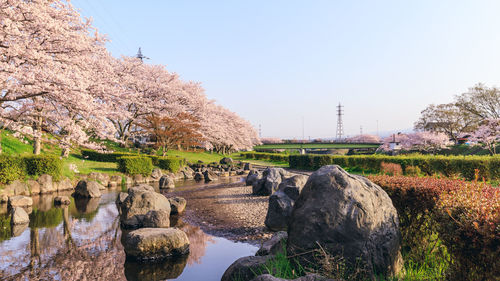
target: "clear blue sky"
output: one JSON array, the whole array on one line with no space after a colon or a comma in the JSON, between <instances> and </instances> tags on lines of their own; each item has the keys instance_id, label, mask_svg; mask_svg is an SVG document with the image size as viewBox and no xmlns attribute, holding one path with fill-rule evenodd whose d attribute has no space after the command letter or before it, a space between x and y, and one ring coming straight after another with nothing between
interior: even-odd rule
<instances>
[{"instance_id":1,"label":"clear blue sky","mask_svg":"<svg viewBox=\"0 0 500 281\"><path fill-rule=\"evenodd\" d=\"M378 119L380 132L412 128L421 111L430 103L446 103L478 82L500 86L500 1L434 1L332 1L253 0L249 1L188 1L72 0L73 4L86 16L92 16L95 26L112 40L107 46L114 56L135 55L139 46L152 63L166 65L169 70L180 74L184 79L201 82L209 97L250 121L256 128L261 124L263 137L301 138L303 117L306 137L334 137L336 127L335 107L340 101L345 107L344 123L346 135L358 134L362 125L364 132L376 132Z\"/></svg>"}]
</instances>

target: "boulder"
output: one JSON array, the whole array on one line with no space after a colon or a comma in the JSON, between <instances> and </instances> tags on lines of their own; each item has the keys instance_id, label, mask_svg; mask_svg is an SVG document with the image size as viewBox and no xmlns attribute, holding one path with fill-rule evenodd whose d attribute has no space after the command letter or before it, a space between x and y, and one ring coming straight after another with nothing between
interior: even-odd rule
<instances>
[{"instance_id":1,"label":"boulder","mask_svg":"<svg viewBox=\"0 0 500 281\"><path fill-rule=\"evenodd\" d=\"M262 173L262 178L252 184L252 194L265 196L270 195L275 192L278 188L280 184L286 177L287 173L284 169L280 168L268 168Z\"/></svg>"},{"instance_id":2,"label":"boulder","mask_svg":"<svg viewBox=\"0 0 500 281\"><path fill-rule=\"evenodd\" d=\"M194 179L197 181L200 181L204 179L204 175L200 172L196 172L194 175Z\"/></svg>"},{"instance_id":3,"label":"boulder","mask_svg":"<svg viewBox=\"0 0 500 281\"><path fill-rule=\"evenodd\" d=\"M40 186L40 193L42 194L51 193L57 191L57 189L55 185L53 183L52 176L46 174L42 174L37 180Z\"/></svg>"},{"instance_id":4,"label":"boulder","mask_svg":"<svg viewBox=\"0 0 500 281\"><path fill-rule=\"evenodd\" d=\"M138 260L154 260L185 255L189 253L189 240L186 234L182 231L176 228L142 228L129 232L125 237L123 245L127 257Z\"/></svg>"},{"instance_id":5,"label":"boulder","mask_svg":"<svg viewBox=\"0 0 500 281\"><path fill-rule=\"evenodd\" d=\"M265 224L270 230L275 231L286 231L288 226L288 222L292 212L294 201L290 198L282 191L278 190L269 197L269 202L268 209L265 220Z\"/></svg>"},{"instance_id":6,"label":"boulder","mask_svg":"<svg viewBox=\"0 0 500 281\"><path fill-rule=\"evenodd\" d=\"M170 203L168 199L161 194L155 192L149 191L139 191L137 190L130 193L131 189L129 189L129 195L124 201L121 205L121 214L120 218L123 228L137 228L142 226L142 222L145 215L151 210L165 211L166 213L170 214Z\"/></svg>"},{"instance_id":7,"label":"boulder","mask_svg":"<svg viewBox=\"0 0 500 281\"><path fill-rule=\"evenodd\" d=\"M115 201L118 206L122 206L121 205L125 200L128 196L129 194L124 192L120 192L117 197L116 201Z\"/></svg>"},{"instance_id":8,"label":"boulder","mask_svg":"<svg viewBox=\"0 0 500 281\"><path fill-rule=\"evenodd\" d=\"M288 197L294 201L297 200L303 187L306 184L308 177L304 175L294 175L294 176L287 178L279 185L278 189L284 192Z\"/></svg>"},{"instance_id":9,"label":"boulder","mask_svg":"<svg viewBox=\"0 0 500 281\"><path fill-rule=\"evenodd\" d=\"M56 196L54 199L54 205L70 205L71 201L70 200L67 196Z\"/></svg>"},{"instance_id":10,"label":"boulder","mask_svg":"<svg viewBox=\"0 0 500 281\"><path fill-rule=\"evenodd\" d=\"M145 178L140 174L135 174L137 175L133 175L133 180L134 184L137 184L146 183Z\"/></svg>"},{"instance_id":11,"label":"boulder","mask_svg":"<svg viewBox=\"0 0 500 281\"><path fill-rule=\"evenodd\" d=\"M163 175L162 170L158 168L154 168L152 171L151 176L151 178L155 180L159 180Z\"/></svg>"},{"instance_id":12,"label":"boulder","mask_svg":"<svg viewBox=\"0 0 500 281\"><path fill-rule=\"evenodd\" d=\"M220 164L227 165L232 165L234 161L232 160L234 159L227 157L225 157L220 160Z\"/></svg>"},{"instance_id":13,"label":"boulder","mask_svg":"<svg viewBox=\"0 0 500 281\"><path fill-rule=\"evenodd\" d=\"M161 177L159 181L159 188L162 189L170 189L175 188L175 182L173 178L167 175L165 175Z\"/></svg>"},{"instance_id":14,"label":"boulder","mask_svg":"<svg viewBox=\"0 0 500 281\"><path fill-rule=\"evenodd\" d=\"M155 189L151 186L147 184L140 184L131 187L127 189L128 194L136 193L140 193L148 191L153 192L155 192Z\"/></svg>"},{"instance_id":15,"label":"boulder","mask_svg":"<svg viewBox=\"0 0 500 281\"><path fill-rule=\"evenodd\" d=\"M110 177L108 174L101 173L95 172L93 172L89 174L87 179L89 179L95 181L99 183L104 187L108 186Z\"/></svg>"},{"instance_id":16,"label":"boulder","mask_svg":"<svg viewBox=\"0 0 500 281\"><path fill-rule=\"evenodd\" d=\"M57 183L52 183L57 186L56 187L57 191L73 190L72 189L74 188L73 184L69 178L66 178Z\"/></svg>"},{"instance_id":17,"label":"boulder","mask_svg":"<svg viewBox=\"0 0 500 281\"><path fill-rule=\"evenodd\" d=\"M179 214L183 212L185 208L187 203L186 199L185 199L181 197L173 197L168 199L171 205L171 214Z\"/></svg>"},{"instance_id":18,"label":"boulder","mask_svg":"<svg viewBox=\"0 0 500 281\"><path fill-rule=\"evenodd\" d=\"M24 233L24 231L28 228L29 224L30 223L26 223L22 224L12 224L11 227L11 233L10 233L12 237L17 237Z\"/></svg>"},{"instance_id":19,"label":"boulder","mask_svg":"<svg viewBox=\"0 0 500 281\"><path fill-rule=\"evenodd\" d=\"M220 281L231 281L235 280L242 281L247 281L251 280L255 278L255 272L259 272L270 258L273 256L252 256L244 257L240 258L234 262L227 268L222 277ZM268 273L265 269L263 273Z\"/></svg>"},{"instance_id":20,"label":"boulder","mask_svg":"<svg viewBox=\"0 0 500 281\"><path fill-rule=\"evenodd\" d=\"M245 182L247 186L253 185L255 183L262 178L262 176L260 172L256 170L250 170L248 174Z\"/></svg>"},{"instance_id":21,"label":"boulder","mask_svg":"<svg viewBox=\"0 0 500 281\"><path fill-rule=\"evenodd\" d=\"M309 267L312 263L319 264L312 252L319 248L318 244L332 257L344 257L347 266L356 267L367 273L364 279L373 279L375 275L388 277L397 273L401 267L402 263L400 252L400 237L398 216L391 200L384 190L364 177L351 175L337 165L323 166L310 176L298 199L295 203L288 227L287 254L297 256L297 261L304 267ZM359 265L360 260L365 263Z\"/></svg>"},{"instance_id":22,"label":"boulder","mask_svg":"<svg viewBox=\"0 0 500 281\"><path fill-rule=\"evenodd\" d=\"M276 255L278 253L283 251L286 246L286 241L288 236L287 232L283 231L279 231L274 234L270 239L263 243L259 250L256 252L256 256Z\"/></svg>"},{"instance_id":23,"label":"boulder","mask_svg":"<svg viewBox=\"0 0 500 281\"><path fill-rule=\"evenodd\" d=\"M114 176L111 176L108 183L108 187L112 187L113 188L118 186L121 185L122 181L122 177L117 175L112 175Z\"/></svg>"},{"instance_id":24,"label":"boulder","mask_svg":"<svg viewBox=\"0 0 500 281\"><path fill-rule=\"evenodd\" d=\"M142 223L143 227L152 228L166 228L170 227L170 212L168 212L164 210L152 210L147 212L142 221Z\"/></svg>"},{"instance_id":25,"label":"boulder","mask_svg":"<svg viewBox=\"0 0 500 281\"><path fill-rule=\"evenodd\" d=\"M18 195L16 196L9 197L8 201L8 205L10 208L21 207L29 207L33 205L33 201L31 197L28 196Z\"/></svg>"},{"instance_id":26,"label":"boulder","mask_svg":"<svg viewBox=\"0 0 500 281\"><path fill-rule=\"evenodd\" d=\"M204 179L206 182L213 181L217 180L217 175L216 177L215 173L210 170L206 170L203 174L204 175Z\"/></svg>"},{"instance_id":27,"label":"boulder","mask_svg":"<svg viewBox=\"0 0 500 281\"><path fill-rule=\"evenodd\" d=\"M19 180L15 180L12 182L4 187L5 193L11 195L24 195L29 196L30 194L30 192L27 184L26 183Z\"/></svg>"},{"instance_id":28,"label":"boulder","mask_svg":"<svg viewBox=\"0 0 500 281\"><path fill-rule=\"evenodd\" d=\"M28 186L28 187L31 192L31 195L35 195L40 194L40 185L37 181L30 179L26 182Z\"/></svg>"},{"instance_id":29,"label":"boulder","mask_svg":"<svg viewBox=\"0 0 500 281\"><path fill-rule=\"evenodd\" d=\"M29 222L29 216L23 208L19 207L15 207L12 209L11 216L11 224L16 225L24 224L28 224Z\"/></svg>"},{"instance_id":30,"label":"boulder","mask_svg":"<svg viewBox=\"0 0 500 281\"><path fill-rule=\"evenodd\" d=\"M94 181L88 180L80 180L78 183L72 196L76 198L78 197L83 198L94 198L101 197L101 192L100 192L102 185Z\"/></svg>"},{"instance_id":31,"label":"boulder","mask_svg":"<svg viewBox=\"0 0 500 281\"><path fill-rule=\"evenodd\" d=\"M252 165L249 163L245 163L244 166L244 168L242 168L246 171L248 171L252 170Z\"/></svg>"},{"instance_id":32,"label":"boulder","mask_svg":"<svg viewBox=\"0 0 500 281\"><path fill-rule=\"evenodd\" d=\"M142 280L144 281L149 280L166 280L175 279L181 275L187 263L188 255L178 257L165 259L160 261L151 262L126 259L124 267L124 274L127 280L133 280L137 281Z\"/></svg>"}]
</instances>

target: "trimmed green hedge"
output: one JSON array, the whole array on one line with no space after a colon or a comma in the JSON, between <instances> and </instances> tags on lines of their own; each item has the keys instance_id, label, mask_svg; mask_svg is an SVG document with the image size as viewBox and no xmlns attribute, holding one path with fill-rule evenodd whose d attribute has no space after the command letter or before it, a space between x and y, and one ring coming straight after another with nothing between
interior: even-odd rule
<instances>
[{"instance_id":1,"label":"trimmed green hedge","mask_svg":"<svg viewBox=\"0 0 500 281\"><path fill-rule=\"evenodd\" d=\"M117 159L118 167L119 171L128 174L133 175L140 174L144 176L150 176L153 168L152 159L148 157L136 156L124 156Z\"/></svg>"},{"instance_id":2,"label":"trimmed green hedge","mask_svg":"<svg viewBox=\"0 0 500 281\"><path fill-rule=\"evenodd\" d=\"M20 157L4 155L0 155L0 183L9 183L17 179L23 178L26 174L26 168L25 164L24 159Z\"/></svg>"},{"instance_id":3,"label":"trimmed green hedge","mask_svg":"<svg viewBox=\"0 0 500 281\"><path fill-rule=\"evenodd\" d=\"M147 176L151 175L151 171L153 171L153 162L150 157L136 156L124 156L117 159L118 163L118 170L123 173L131 175L136 175L141 174L139 175Z\"/></svg>"},{"instance_id":4,"label":"trimmed green hedge","mask_svg":"<svg viewBox=\"0 0 500 281\"><path fill-rule=\"evenodd\" d=\"M246 158L246 159L267 160L275 161L280 162L288 162L289 160L289 156L285 154L273 153L253 152L245 152L240 154L241 156Z\"/></svg>"},{"instance_id":5,"label":"trimmed green hedge","mask_svg":"<svg viewBox=\"0 0 500 281\"><path fill-rule=\"evenodd\" d=\"M17 156L1 155L0 158L0 183L6 184L18 179L22 179L26 176L39 176L43 174L49 174L57 181L61 179L63 162L59 157L47 155L41 155L21 157Z\"/></svg>"},{"instance_id":6,"label":"trimmed green hedge","mask_svg":"<svg viewBox=\"0 0 500 281\"><path fill-rule=\"evenodd\" d=\"M184 160L174 157L163 157L158 159L158 164L157 166L162 169L168 170L173 173L174 173L178 172L183 165Z\"/></svg>"},{"instance_id":7,"label":"trimmed green hedge","mask_svg":"<svg viewBox=\"0 0 500 281\"><path fill-rule=\"evenodd\" d=\"M381 172L381 162L399 164L404 173L407 167L417 167L424 173L428 175L441 174L447 177L459 176L469 180L473 180L475 176L475 169L479 170L479 176L488 180L496 180L500 179L500 156L453 156L419 155L385 156L387 155L366 155L344 156L320 155L309 154L305 155L289 155L289 162L290 168L313 170L319 169L321 166L335 164L345 168L359 168L376 173Z\"/></svg>"},{"instance_id":8,"label":"trimmed green hedge","mask_svg":"<svg viewBox=\"0 0 500 281\"><path fill-rule=\"evenodd\" d=\"M83 158L93 161L104 162L115 162L119 161L117 159L121 157L128 156L137 156L138 154L131 153L125 152L102 153L93 150L83 149L82 148L81 153Z\"/></svg>"}]
</instances>

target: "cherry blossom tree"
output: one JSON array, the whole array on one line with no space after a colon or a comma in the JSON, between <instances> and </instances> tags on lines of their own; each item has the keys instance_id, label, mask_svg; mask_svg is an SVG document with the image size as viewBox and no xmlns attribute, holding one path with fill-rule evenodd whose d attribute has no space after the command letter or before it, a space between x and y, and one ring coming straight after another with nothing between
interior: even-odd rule
<instances>
[{"instance_id":1,"label":"cherry blossom tree","mask_svg":"<svg viewBox=\"0 0 500 281\"><path fill-rule=\"evenodd\" d=\"M395 134L384 138L382 146L379 148L380 150L389 151L396 149L407 151L414 150L431 152L435 153L438 149L443 148L447 146L452 144L452 143L447 135L443 133L438 133L428 132L418 132L407 134Z\"/></svg>"},{"instance_id":2,"label":"cherry blossom tree","mask_svg":"<svg viewBox=\"0 0 500 281\"><path fill-rule=\"evenodd\" d=\"M500 119L486 119L483 123L472 135L470 139L472 141L474 141L488 149L491 155L496 154L496 147L500 141Z\"/></svg>"},{"instance_id":3,"label":"cherry blossom tree","mask_svg":"<svg viewBox=\"0 0 500 281\"><path fill-rule=\"evenodd\" d=\"M346 139L346 142L359 143L378 143L381 141L380 137L379 137L375 135L363 134L364 135L359 135L352 137Z\"/></svg>"}]
</instances>

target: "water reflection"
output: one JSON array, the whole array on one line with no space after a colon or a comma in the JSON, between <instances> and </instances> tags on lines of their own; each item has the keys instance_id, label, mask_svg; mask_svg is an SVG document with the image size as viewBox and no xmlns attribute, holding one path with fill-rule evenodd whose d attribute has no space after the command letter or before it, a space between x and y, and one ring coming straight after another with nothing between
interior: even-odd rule
<instances>
[{"instance_id":1,"label":"water reflection","mask_svg":"<svg viewBox=\"0 0 500 281\"><path fill-rule=\"evenodd\" d=\"M0 280L162 280L166 279L187 280L219 280L226 267L239 257L253 254L257 248L246 244L234 243L222 238L217 238L204 233L200 228L187 224L177 217L172 217L172 224L186 232L191 243L189 256L174 260L166 260L159 263L141 263L126 261L121 240L122 232L119 226L118 213L115 203L118 191L104 193L100 199L76 200L72 198L70 206L53 207L53 199L57 194L40 196L34 199L29 225L11 226L8 211L0 215Z\"/></svg>"}]
</instances>

